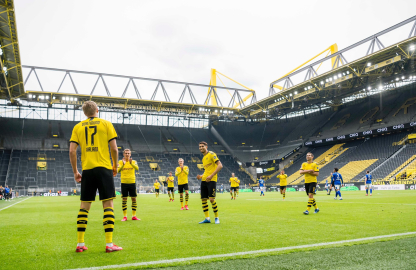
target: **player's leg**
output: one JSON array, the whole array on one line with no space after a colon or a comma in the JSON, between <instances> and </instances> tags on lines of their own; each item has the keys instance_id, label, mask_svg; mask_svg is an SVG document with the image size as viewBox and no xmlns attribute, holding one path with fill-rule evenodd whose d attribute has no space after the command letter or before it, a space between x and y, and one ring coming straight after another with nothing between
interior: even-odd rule
<instances>
[{"instance_id":1,"label":"player's leg","mask_svg":"<svg viewBox=\"0 0 416 270\"><path fill-rule=\"evenodd\" d=\"M341 184L339 187L338 185L338 194L340 198L338 199L343 200L342 198L341 191L341 186L342 188Z\"/></svg>"},{"instance_id":2,"label":"player's leg","mask_svg":"<svg viewBox=\"0 0 416 270\"><path fill-rule=\"evenodd\" d=\"M208 183L209 197L209 199L211 203L215 218L215 224L219 224L220 223L219 218L218 207L215 199L216 197L216 182L215 182L212 181Z\"/></svg>"},{"instance_id":3,"label":"player's leg","mask_svg":"<svg viewBox=\"0 0 416 270\"><path fill-rule=\"evenodd\" d=\"M205 181L201 181L201 197L202 207L205 217L204 221L198 223L201 224L206 223L210 223L210 221L208 205L207 200L208 202L208 187L206 182Z\"/></svg>"},{"instance_id":4,"label":"player's leg","mask_svg":"<svg viewBox=\"0 0 416 270\"><path fill-rule=\"evenodd\" d=\"M174 187L172 187L171 190L172 201L174 201Z\"/></svg>"},{"instance_id":5,"label":"player's leg","mask_svg":"<svg viewBox=\"0 0 416 270\"><path fill-rule=\"evenodd\" d=\"M369 185L365 184L366 196L368 196L368 186Z\"/></svg>"},{"instance_id":6,"label":"player's leg","mask_svg":"<svg viewBox=\"0 0 416 270\"><path fill-rule=\"evenodd\" d=\"M230 190L231 200L233 200L233 187L230 187Z\"/></svg>"},{"instance_id":7,"label":"player's leg","mask_svg":"<svg viewBox=\"0 0 416 270\"><path fill-rule=\"evenodd\" d=\"M103 225L105 233L106 247L106 253L122 250L122 248L117 246L113 244L113 236L115 220L113 203L113 199L116 198L113 174L112 170L107 169L103 168L94 168L94 174L98 189L99 193L99 198L102 202L103 208Z\"/></svg>"},{"instance_id":8,"label":"player's leg","mask_svg":"<svg viewBox=\"0 0 416 270\"><path fill-rule=\"evenodd\" d=\"M283 196L283 201L285 199L286 187L284 187L282 191L281 189L281 192Z\"/></svg>"},{"instance_id":9,"label":"player's leg","mask_svg":"<svg viewBox=\"0 0 416 270\"><path fill-rule=\"evenodd\" d=\"M123 219L120 221L127 221L127 201L129 193L128 186L127 184L123 183L121 183L122 199L122 205Z\"/></svg>"},{"instance_id":10,"label":"player's leg","mask_svg":"<svg viewBox=\"0 0 416 270\"><path fill-rule=\"evenodd\" d=\"M370 183L369 187L370 191L370 196L372 196L372 185Z\"/></svg>"},{"instance_id":11,"label":"player's leg","mask_svg":"<svg viewBox=\"0 0 416 270\"><path fill-rule=\"evenodd\" d=\"M179 185L178 187L178 191L180 196L181 210L184 210L184 200L183 195L184 189L184 185Z\"/></svg>"},{"instance_id":12,"label":"player's leg","mask_svg":"<svg viewBox=\"0 0 416 270\"><path fill-rule=\"evenodd\" d=\"M171 193L168 187L168 190L169 202L171 202Z\"/></svg>"},{"instance_id":13,"label":"player's leg","mask_svg":"<svg viewBox=\"0 0 416 270\"><path fill-rule=\"evenodd\" d=\"M236 199L237 189L238 188L234 187L234 201Z\"/></svg>"},{"instance_id":14,"label":"player's leg","mask_svg":"<svg viewBox=\"0 0 416 270\"><path fill-rule=\"evenodd\" d=\"M188 184L187 184L183 187L185 187L185 209L188 210L189 210L188 206L189 196Z\"/></svg>"},{"instance_id":15,"label":"player's leg","mask_svg":"<svg viewBox=\"0 0 416 270\"><path fill-rule=\"evenodd\" d=\"M236 190L237 198L239 194L239 187L237 187Z\"/></svg>"},{"instance_id":16,"label":"player's leg","mask_svg":"<svg viewBox=\"0 0 416 270\"><path fill-rule=\"evenodd\" d=\"M82 174L81 183L81 195L80 197L81 203L77 218L77 243L76 252L82 252L86 250L84 238L88 222L88 216L91 205L91 202L95 201L97 186L95 180L94 182L93 174L92 170L84 170Z\"/></svg>"},{"instance_id":17,"label":"player's leg","mask_svg":"<svg viewBox=\"0 0 416 270\"><path fill-rule=\"evenodd\" d=\"M129 189L129 194L131 198L132 202L132 220L141 220L136 217L137 207L137 191L136 184L131 184L130 191Z\"/></svg>"}]
</instances>

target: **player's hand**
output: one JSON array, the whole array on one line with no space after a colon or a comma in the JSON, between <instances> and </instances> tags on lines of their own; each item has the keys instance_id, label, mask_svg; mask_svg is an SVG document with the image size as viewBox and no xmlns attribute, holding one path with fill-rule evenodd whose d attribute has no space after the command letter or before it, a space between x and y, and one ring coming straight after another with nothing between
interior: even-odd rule
<instances>
[{"instance_id":1,"label":"player's hand","mask_svg":"<svg viewBox=\"0 0 416 270\"><path fill-rule=\"evenodd\" d=\"M201 175L197 175L197 179L200 180L202 179L202 176Z\"/></svg>"},{"instance_id":2,"label":"player's hand","mask_svg":"<svg viewBox=\"0 0 416 270\"><path fill-rule=\"evenodd\" d=\"M206 182L210 182L213 177L214 176L211 175L207 176L206 181Z\"/></svg>"},{"instance_id":3,"label":"player's hand","mask_svg":"<svg viewBox=\"0 0 416 270\"><path fill-rule=\"evenodd\" d=\"M81 182L81 178L82 178L81 174L77 171L74 175L74 178L77 183L80 183Z\"/></svg>"},{"instance_id":4,"label":"player's hand","mask_svg":"<svg viewBox=\"0 0 416 270\"><path fill-rule=\"evenodd\" d=\"M124 158L122 160L123 164L124 166L126 162Z\"/></svg>"},{"instance_id":5,"label":"player's hand","mask_svg":"<svg viewBox=\"0 0 416 270\"><path fill-rule=\"evenodd\" d=\"M117 174L117 166L113 165L113 169L112 167L113 173L114 178Z\"/></svg>"},{"instance_id":6,"label":"player's hand","mask_svg":"<svg viewBox=\"0 0 416 270\"><path fill-rule=\"evenodd\" d=\"M130 156L129 163L132 164L132 158Z\"/></svg>"},{"instance_id":7,"label":"player's hand","mask_svg":"<svg viewBox=\"0 0 416 270\"><path fill-rule=\"evenodd\" d=\"M180 165L180 168L183 170L184 165L182 165L184 164Z\"/></svg>"}]
</instances>

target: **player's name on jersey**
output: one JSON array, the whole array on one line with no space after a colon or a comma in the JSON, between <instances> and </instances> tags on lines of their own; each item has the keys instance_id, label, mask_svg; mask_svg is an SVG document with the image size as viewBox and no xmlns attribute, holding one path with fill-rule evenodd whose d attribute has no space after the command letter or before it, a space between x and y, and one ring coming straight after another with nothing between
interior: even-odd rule
<instances>
[{"instance_id":1,"label":"player's name on jersey","mask_svg":"<svg viewBox=\"0 0 416 270\"><path fill-rule=\"evenodd\" d=\"M89 121L88 122L84 122L83 121L82 126L97 125L100 124L100 121Z\"/></svg>"},{"instance_id":2,"label":"player's name on jersey","mask_svg":"<svg viewBox=\"0 0 416 270\"><path fill-rule=\"evenodd\" d=\"M86 152L98 152L98 147L86 147Z\"/></svg>"}]
</instances>

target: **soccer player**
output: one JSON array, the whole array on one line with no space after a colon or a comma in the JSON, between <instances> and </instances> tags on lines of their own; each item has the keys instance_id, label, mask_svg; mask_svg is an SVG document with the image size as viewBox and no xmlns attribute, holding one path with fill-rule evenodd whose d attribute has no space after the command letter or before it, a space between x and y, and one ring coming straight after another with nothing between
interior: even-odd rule
<instances>
[{"instance_id":1,"label":"soccer player","mask_svg":"<svg viewBox=\"0 0 416 270\"><path fill-rule=\"evenodd\" d=\"M283 200L285 200L285 195L287 184L287 173L286 175L283 169L280 173L280 175L276 176L276 177L280 179L280 192L283 196Z\"/></svg>"},{"instance_id":2,"label":"soccer player","mask_svg":"<svg viewBox=\"0 0 416 270\"><path fill-rule=\"evenodd\" d=\"M156 196L156 198L159 198L159 190L160 184L156 178L154 185L154 188Z\"/></svg>"},{"instance_id":3,"label":"soccer player","mask_svg":"<svg viewBox=\"0 0 416 270\"><path fill-rule=\"evenodd\" d=\"M237 188L237 184L240 182L236 176L235 178L235 173L232 173L232 177L229 180L230 184L231 182L230 188L231 200L236 199ZM234 195L233 197L233 193L234 191Z\"/></svg>"},{"instance_id":4,"label":"soccer player","mask_svg":"<svg viewBox=\"0 0 416 270\"><path fill-rule=\"evenodd\" d=\"M183 193L185 190L185 209L189 211L188 205L189 195L188 178L189 170L188 166L184 166L184 161L181 157L178 160L178 166L175 171L175 176L177 176L178 180L178 191L180 195L181 209L182 210L184 210L183 197Z\"/></svg>"},{"instance_id":5,"label":"soccer player","mask_svg":"<svg viewBox=\"0 0 416 270\"><path fill-rule=\"evenodd\" d=\"M327 192L327 195L330 195L330 191L331 191L329 183L328 185L328 180L326 178L325 183L325 188ZM332 174L331 175L332 177Z\"/></svg>"},{"instance_id":6,"label":"soccer player","mask_svg":"<svg viewBox=\"0 0 416 270\"><path fill-rule=\"evenodd\" d=\"M340 188L344 185L342 176L339 172L338 174L338 168L334 168L334 173L332 174L331 181L332 187L333 185L336 193L336 195L334 198L336 201L338 194L341 200L343 200L341 195Z\"/></svg>"},{"instance_id":7,"label":"soccer player","mask_svg":"<svg viewBox=\"0 0 416 270\"><path fill-rule=\"evenodd\" d=\"M174 177L172 176L172 172L169 172L169 177L167 179L168 184L168 188L169 202L174 201Z\"/></svg>"},{"instance_id":8,"label":"soccer player","mask_svg":"<svg viewBox=\"0 0 416 270\"><path fill-rule=\"evenodd\" d=\"M210 220L207 201L209 199L210 200L215 217L215 224L220 224L217 204L215 200L216 194L216 185L218 176L218 172L223 168L222 164L215 153L211 151L208 151L208 144L203 141L199 143L199 150L204 156L202 160L203 164L205 170L202 176L198 174L197 179L201 181L201 198L203 211L206 219L199 224L210 223Z\"/></svg>"},{"instance_id":9,"label":"soccer player","mask_svg":"<svg viewBox=\"0 0 416 270\"><path fill-rule=\"evenodd\" d=\"M5 185L4 192L4 197L6 201L9 201L10 194L10 190L8 186L9 185Z\"/></svg>"},{"instance_id":10,"label":"soccer player","mask_svg":"<svg viewBox=\"0 0 416 270\"><path fill-rule=\"evenodd\" d=\"M117 175L118 151L116 140L117 134L111 122L98 118L98 107L94 101L86 101L82 107L84 113L87 119L75 125L70 140L70 147L69 156L74 175L75 182L81 183L81 204L77 219L77 235L78 243L76 248L76 252L82 252L88 250L84 243L84 237L87 226L89 212L91 204L95 200L97 188L99 192L99 198L102 202L104 212L103 221L106 243L106 251L107 253L123 250L112 242L115 219L113 205L113 201L116 197L115 190L114 179L113 177ZM79 145L81 150L82 175L78 172L77 163L77 149ZM110 149L111 151L112 165L110 158Z\"/></svg>"},{"instance_id":11,"label":"soccer player","mask_svg":"<svg viewBox=\"0 0 416 270\"><path fill-rule=\"evenodd\" d=\"M237 177L236 186L236 192L238 198L239 195L239 191L240 181Z\"/></svg>"},{"instance_id":12,"label":"soccer player","mask_svg":"<svg viewBox=\"0 0 416 270\"><path fill-rule=\"evenodd\" d=\"M303 174L305 177L305 186L306 194L307 194L309 198L308 202L307 209L303 214L308 215L311 207L313 205L315 209L315 213L318 213L320 211L316 203L316 201L313 197L316 186L317 180L317 176L319 176L319 170L318 165L314 162L313 161L314 155L311 152L307 153L306 158L307 162L303 163L300 170L300 174Z\"/></svg>"},{"instance_id":13,"label":"soccer player","mask_svg":"<svg viewBox=\"0 0 416 270\"><path fill-rule=\"evenodd\" d=\"M367 175L366 173L365 178L366 183L365 184L366 192L366 196L368 196L368 191L370 188L370 196L372 196L372 175L371 175L369 170L366 171Z\"/></svg>"},{"instance_id":14,"label":"soccer player","mask_svg":"<svg viewBox=\"0 0 416 270\"><path fill-rule=\"evenodd\" d=\"M131 158L131 150L126 148L123 152L123 159L119 161L118 168L118 172L121 173L121 181L122 201L123 219L120 221L127 221L127 200L130 195L132 202L132 220L141 220L136 217L137 205L137 193L136 182L135 171L139 169L137 162Z\"/></svg>"},{"instance_id":15,"label":"soccer player","mask_svg":"<svg viewBox=\"0 0 416 270\"><path fill-rule=\"evenodd\" d=\"M259 187L261 192L260 196L265 195L264 190L264 181L262 177L262 175L258 181L259 185Z\"/></svg>"}]
</instances>

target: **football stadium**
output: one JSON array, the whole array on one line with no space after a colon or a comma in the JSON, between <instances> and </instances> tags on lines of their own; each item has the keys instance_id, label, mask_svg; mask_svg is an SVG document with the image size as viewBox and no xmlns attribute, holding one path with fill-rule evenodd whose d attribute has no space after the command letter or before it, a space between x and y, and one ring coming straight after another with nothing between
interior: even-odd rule
<instances>
[{"instance_id":1,"label":"football stadium","mask_svg":"<svg viewBox=\"0 0 416 270\"><path fill-rule=\"evenodd\" d=\"M262 20L234 21L229 13L241 12L246 19L257 11L254 3L233 8L223 7L217 2L207 3L128 1L52 1L0 0L0 59L0 231L3 239L0 255L0 269L391 269L416 269L416 15L391 14L395 19L384 20L394 7L378 4L363 7L368 19L328 7L328 24L337 23L336 15L344 22L361 21L358 28L342 25L334 32L312 26L313 15L296 18L307 32L302 38L295 30L298 26L290 21L283 27L292 35L251 43L249 35L262 27ZM159 21L172 12L172 17L187 17L179 9L187 10L190 17L203 15L200 21L191 19L186 27L197 27L206 41L187 46L178 44L182 37L191 43L190 38L175 29L175 19L148 30L163 35L159 45L140 38L148 20ZM277 51L254 68L241 66L238 48L240 42L250 44L245 54L262 57L270 47ZM207 60L216 52L218 42L229 56L221 61ZM223 41L213 30L235 35L235 44ZM203 80L195 74L205 65L211 66ZM271 71L273 78L259 73L274 66L282 73ZM82 36L101 31L103 40ZM416 7L414 3L398 0L409 10ZM195 15L205 8L219 13ZM224 29L216 28L215 19L225 22ZM90 24L103 25L103 29L89 29ZM272 12L272 4L257 3ZM359 8L362 2L351 2L352 8ZM324 43L333 39L342 39L342 43ZM248 33L239 37L240 26ZM133 28L123 29L123 25L136 24ZM136 41L147 45L133 48ZM280 50L279 42L291 49ZM136 12L139 19L127 16ZM43 45L42 35L50 40ZM177 46L179 54L169 48ZM96 53L100 60L91 60ZM331 34L332 39L320 38Z\"/></svg>"}]
</instances>

